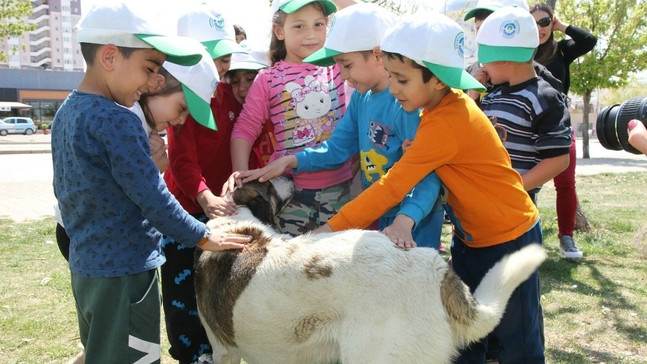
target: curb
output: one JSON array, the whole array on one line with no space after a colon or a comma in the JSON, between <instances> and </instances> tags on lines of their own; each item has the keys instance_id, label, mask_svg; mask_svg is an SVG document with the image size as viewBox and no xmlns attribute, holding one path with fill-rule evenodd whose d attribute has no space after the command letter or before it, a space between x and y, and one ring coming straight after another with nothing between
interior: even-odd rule
<instances>
[{"instance_id":1,"label":"curb","mask_svg":"<svg viewBox=\"0 0 647 364\"><path fill-rule=\"evenodd\" d=\"M3 150L5 151L0 150L0 155L7 154L42 154L51 153L51 150Z\"/></svg>"}]
</instances>

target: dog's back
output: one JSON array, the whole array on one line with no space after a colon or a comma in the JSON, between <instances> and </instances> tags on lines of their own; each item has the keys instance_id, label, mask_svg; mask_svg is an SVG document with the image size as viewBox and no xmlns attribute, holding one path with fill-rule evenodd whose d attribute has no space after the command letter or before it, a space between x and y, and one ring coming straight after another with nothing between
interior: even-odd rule
<instances>
[{"instance_id":1,"label":"dog's back","mask_svg":"<svg viewBox=\"0 0 647 364\"><path fill-rule=\"evenodd\" d=\"M326 363L341 359L344 364L361 363L449 363L459 346L483 337L497 325L512 291L534 271L546 256L538 245L527 248L508 257L494 267L483 280L473 297L467 288L434 250L422 248L403 251L395 247L385 235L374 231L353 230L327 234L305 235L290 239L280 235L258 221L244 206L237 216L213 220L210 224L215 228L226 226L229 231L253 235L253 241L241 252L203 253L197 263L195 280L200 314L213 346L215 363L224 362L225 358L241 356L249 363Z\"/></svg>"}]
</instances>

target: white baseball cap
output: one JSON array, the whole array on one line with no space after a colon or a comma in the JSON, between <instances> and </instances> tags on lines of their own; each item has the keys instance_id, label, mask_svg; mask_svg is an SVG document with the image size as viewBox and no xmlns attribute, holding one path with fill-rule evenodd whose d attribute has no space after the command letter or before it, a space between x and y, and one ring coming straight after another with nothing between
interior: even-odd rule
<instances>
[{"instance_id":1,"label":"white baseball cap","mask_svg":"<svg viewBox=\"0 0 647 364\"><path fill-rule=\"evenodd\" d=\"M476 37L476 41L478 45L478 58L480 63L488 63L498 61L526 62L532 59L539 44L539 38L537 26L533 17L527 10L517 7L504 7L494 12L484 20Z\"/></svg>"},{"instance_id":2,"label":"white baseball cap","mask_svg":"<svg viewBox=\"0 0 647 364\"><path fill-rule=\"evenodd\" d=\"M464 33L461 27L454 21L442 14L435 12L420 12L403 20L387 31L381 44L382 51L400 54L427 68L442 82L451 88L485 90L484 86L464 70Z\"/></svg>"},{"instance_id":3,"label":"white baseball cap","mask_svg":"<svg viewBox=\"0 0 647 364\"><path fill-rule=\"evenodd\" d=\"M529 11L529 7L526 0L479 0L474 8L467 12L463 20L468 20L474 17L478 11L483 10L487 10L493 12L496 10L505 6L517 6Z\"/></svg>"},{"instance_id":4,"label":"white baseball cap","mask_svg":"<svg viewBox=\"0 0 647 364\"><path fill-rule=\"evenodd\" d=\"M199 63L193 66L182 66L167 62L163 63L164 68L181 83L189 111L193 118L199 123L213 130L217 130L214 117L210 105L212 95L219 80L217 69L209 53L204 49L202 49L202 57Z\"/></svg>"},{"instance_id":5,"label":"white baseball cap","mask_svg":"<svg viewBox=\"0 0 647 364\"><path fill-rule=\"evenodd\" d=\"M193 65L201 60L200 44L193 40L176 36L168 32L164 24L159 24L153 13L140 6L133 6L133 4L118 1L116 2L107 2L94 6L79 22L77 26L77 39L79 43L106 44L112 44L122 47L155 49L167 55L167 61L185 65Z\"/></svg>"},{"instance_id":6,"label":"white baseball cap","mask_svg":"<svg viewBox=\"0 0 647 364\"><path fill-rule=\"evenodd\" d=\"M247 52L235 40L235 34L233 26L226 18L223 14L211 8L204 3L194 7L180 16L177 23L177 35L194 39L202 43L209 53L212 59L226 55L241 52Z\"/></svg>"},{"instance_id":7,"label":"white baseball cap","mask_svg":"<svg viewBox=\"0 0 647 364\"><path fill-rule=\"evenodd\" d=\"M269 67L269 60L267 57L267 52L262 51L258 50L250 50L249 53L236 53L232 54L230 66L229 71L246 70L258 70Z\"/></svg>"},{"instance_id":8,"label":"white baseball cap","mask_svg":"<svg viewBox=\"0 0 647 364\"><path fill-rule=\"evenodd\" d=\"M360 3L344 8L335 14L323 48L320 49L304 59L304 62L311 63L320 66L329 66L335 63L333 57L340 54L359 51L368 51L380 46L382 38L387 29L394 25L397 19L394 15L378 5L370 3Z\"/></svg>"},{"instance_id":9,"label":"white baseball cap","mask_svg":"<svg viewBox=\"0 0 647 364\"><path fill-rule=\"evenodd\" d=\"M330 0L272 0L272 14L273 14L280 10L288 14L296 12L304 6L313 2L319 2L324 6L325 15L329 15L337 11L338 8L334 2Z\"/></svg>"}]
</instances>

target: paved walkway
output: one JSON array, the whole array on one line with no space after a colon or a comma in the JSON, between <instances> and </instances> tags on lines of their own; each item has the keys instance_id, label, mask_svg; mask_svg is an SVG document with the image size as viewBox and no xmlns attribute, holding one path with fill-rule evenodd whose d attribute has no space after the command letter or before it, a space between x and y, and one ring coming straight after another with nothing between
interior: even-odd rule
<instances>
[{"instance_id":1,"label":"paved walkway","mask_svg":"<svg viewBox=\"0 0 647 364\"><path fill-rule=\"evenodd\" d=\"M51 135L36 134L31 136L17 135L0 136L0 158L3 171L0 176L0 217L8 217L16 221L25 221L53 215L52 206L55 200L51 186L52 175L50 139ZM576 171L576 175L591 175L603 173L621 173L635 171L647 172L647 158L643 155L636 155L623 151L610 151L603 148L596 139L590 139L590 159L581 159L581 141L578 139L578 157Z\"/></svg>"}]
</instances>

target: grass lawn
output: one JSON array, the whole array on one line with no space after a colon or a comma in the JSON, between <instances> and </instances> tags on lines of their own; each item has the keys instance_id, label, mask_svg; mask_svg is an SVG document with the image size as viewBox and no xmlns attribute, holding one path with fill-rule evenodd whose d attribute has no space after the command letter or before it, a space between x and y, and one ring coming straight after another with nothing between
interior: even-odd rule
<instances>
[{"instance_id":1,"label":"grass lawn","mask_svg":"<svg viewBox=\"0 0 647 364\"><path fill-rule=\"evenodd\" d=\"M644 189L647 184L647 173L627 173L577 177L578 192L581 203L593 227L591 232L577 232L575 239L586 255L583 261L570 261L561 258L558 250L556 214L554 208L555 194L552 185L548 184L538 196L544 231L544 243L550 258L541 266L542 298L545 318L547 354L547 363L646 363L647 352L647 272L645 268L647 257L647 239L640 232L647 226L644 213ZM54 220L50 219L21 223L0 219L0 346L0 353L5 363L61 363L77 354L79 341L74 304L70 289L68 268L55 243ZM174 363L168 354L168 342L162 334L162 363ZM450 238L444 235L445 246Z\"/></svg>"}]
</instances>

